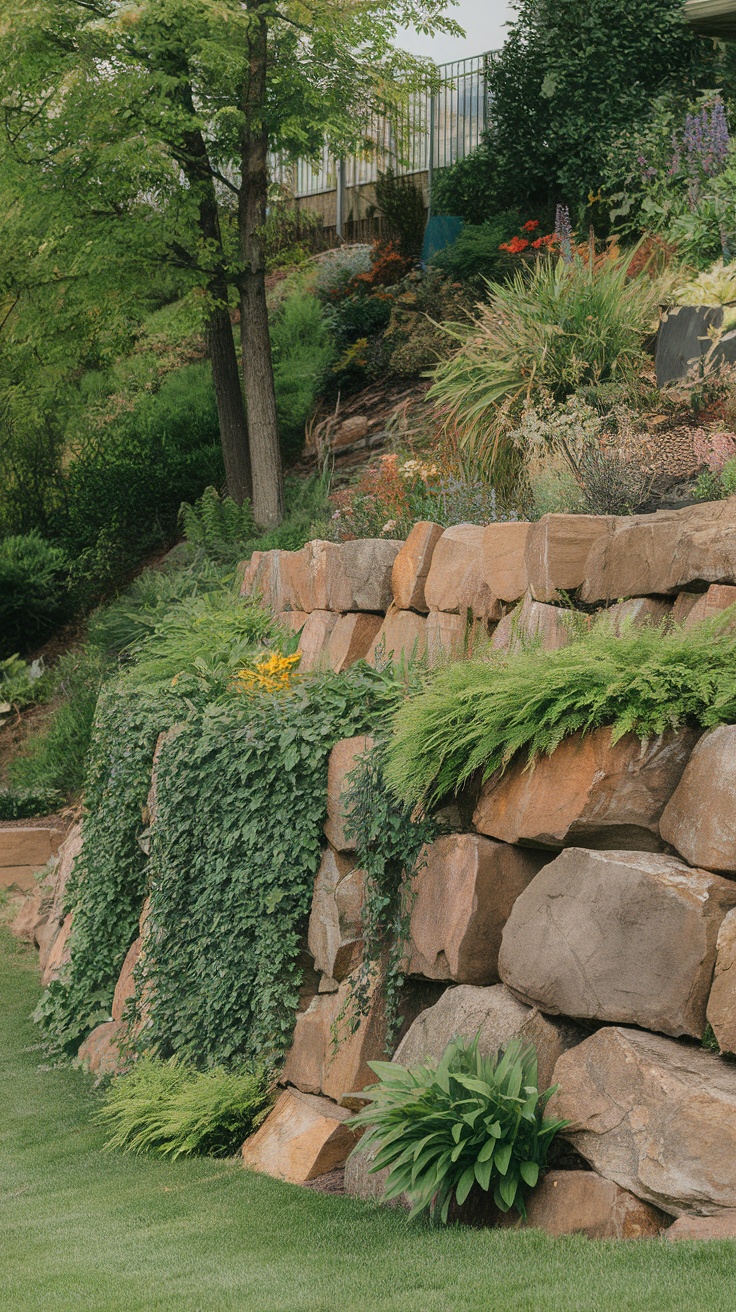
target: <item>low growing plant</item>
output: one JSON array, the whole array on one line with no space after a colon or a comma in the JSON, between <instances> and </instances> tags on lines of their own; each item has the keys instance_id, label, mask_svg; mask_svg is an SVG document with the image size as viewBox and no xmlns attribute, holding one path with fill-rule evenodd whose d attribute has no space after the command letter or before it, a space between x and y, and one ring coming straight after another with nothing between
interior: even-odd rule
<instances>
[{"instance_id":1,"label":"low growing plant","mask_svg":"<svg viewBox=\"0 0 736 1312\"><path fill-rule=\"evenodd\" d=\"M28 650L48 638L70 612L67 582L67 558L63 551L33 531L27 534L0 538L0 659Z\"/></svg>"},{"instance_id":2,"label":"low growing plant","mask_svg":"<svg viewBox=\"0 0 736 1312\"><path fill-rule=\"evenodd\" d=\"M461 1208L475 1186L484 1192L491 1192L496 1206L504 1213L514 1207L525 1217L525 1196L534 1188L546 1163L549 1145L566 1122L544 1118L544 1109L555 1088L539 1093L537 1059L533 1046L514 1039L495 1056L482 1057L477 1039L453 1038L437 1065L429 1063L407 1068L395 1063L369 1062L380 1081L363 1092L370 1104L350 1120L353 1126L366 1129L357 1150L377 1149L370 1171L389 1169L385 1197L388 1201L406 1192L412 1203L411 1217L425 1211L445 1224L453 1200Z\"/></svg>"},{"instance_id":3,"label":"low growing plant","mask_svg":"<svg viewBox=\"0 0 736 1312\"><path fill-rule=\"evenodd\" d=\"M263 1064L230 1071L217 1067L201 1072L174 1057L165 1062L144 1055L134 1063L130 1070L114 1079L95 1119L110 1132L106 1149L139 1153L149 1151L174 1159L197 1154L224 1157L236 1153L245 1139L263 1119L269 1106L272 1076Z\"/></svg>"}]
</instances>

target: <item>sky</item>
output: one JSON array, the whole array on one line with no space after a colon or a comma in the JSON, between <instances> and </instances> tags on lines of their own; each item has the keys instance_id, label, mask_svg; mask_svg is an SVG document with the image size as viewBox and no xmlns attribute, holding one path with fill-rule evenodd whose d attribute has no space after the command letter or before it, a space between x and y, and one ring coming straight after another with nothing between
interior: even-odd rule
<instances>
[{"instance_id":1,"label":"sky","mask_svg":"<svg viewBox=\"0 0 736 1312\"><path fill-rule=\"evenodd\" d=\"M453 38L443 35L432 37L421 36L412 31L407 31L397 44L415 54L429 57L438 63L459 59L500 48L506 38L504 25L512 16L510 0L462 0L455 6L448 5L448 14L456 19L465 30L465 38Z\"/></svg>"}]
</instances>

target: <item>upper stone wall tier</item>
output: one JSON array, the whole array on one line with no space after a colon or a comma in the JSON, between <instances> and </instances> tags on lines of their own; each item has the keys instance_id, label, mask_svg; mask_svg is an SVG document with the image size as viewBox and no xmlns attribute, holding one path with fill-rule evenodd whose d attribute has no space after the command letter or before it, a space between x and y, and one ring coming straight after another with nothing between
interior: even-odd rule
<instances>
[{"instance_id":1,"label":"upper stone wall tier","mask_svg":"<svg viewBox=\"0 0 736 1312\"><path fill-rule=\"evenodd\" d=\"M445 530L435 547L424 590L428 609L463 615L469 612L475 617L487 620L499 620L510 603L518 601L527 590L528 580L525 558L526 541L531 526L527 522L497 523L484 527L461 525Z\"/></svg>"},{"instance_id":2,"label":"upper stone wall tier","mask_svg":"<svg viewBox=\"0 0 736 1312\"><path fill-rule=\"evenodd\" d=\"M245 569L241 595L261 594L264 602L276 612L290 610L305 612L326 611L341 613L361 611L385 613L392 600L391 578L394 562L403 544L400 540L365 539L342 543L313 540L298 552L277 551L255 552Z\"/></svg>"}]
</instances>

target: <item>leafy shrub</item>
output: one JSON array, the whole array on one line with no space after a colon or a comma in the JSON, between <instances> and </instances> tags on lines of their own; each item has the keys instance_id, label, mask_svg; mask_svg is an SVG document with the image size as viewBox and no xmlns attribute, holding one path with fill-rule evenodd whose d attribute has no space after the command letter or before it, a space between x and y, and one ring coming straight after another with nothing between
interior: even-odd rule
<instances>
[{"instance_id":1,"label":"leafy shrub","mask_svg":"<svg viewBox=\"0 0 736 1312\"><path fill-rule=\"evenodd\" d=\"M19 710L26 706L46 700L49 694L51 680L41 658L29 664L16 655L0 660L0 705L5 704L9 705L15 710Z\"/></svg>"},{"instance_id":2,"label":"leafy shrub","mask_svg":"<svg viewBox=\"0 0 736 1312\"><path fill-rule=\"evenodd\" d=\"M222 1157L236 1153L245 1139L263 1119L269 1105L270 1075L264 1066L234 1071L214 1068L202 1073L173 1057L166 1063L144 1055L136 1061L130 1071L114 1078L95 1119L112 1132L105 1148L136 1153L150 1151L172 1158L200 1154Z\"/></svg>"},{"instance_id":3,"label":"leafy shrub","mask_svg":"<svg viewBox=\"0 0 736 1312\"><path fill-rule=\"evenodd\" d=\"M286 299L272 319L270 327L281 449L287 461L297 459L303 450L306 422L311 413L323 378L331 362L334 353L324 309L316 297L305 292L297 292Z\"/></svg>"},{"instance_id":4,"label":"leafy shrub","mask_svg":"<svg viewBox=\"0 0 736 1312\"><path fill-rule=\"evenodd\" d=\"M376 202L383 215L388 234L396 243L402 255L408 259L418 260L421 254L426 220L426 209L422 191L410 177L397 175L389 168L385 173L380 173L375 186Z\"/></svg>"},{"instance_id":5,"label":"leafy shrub","mask_svg":"<svg viewBox=\"0 0 736 1312\"><path fill-rule=\"evenodd\" d=\"M354 1126L367 1128L356 1151L378 1148L370 1171L390 1167L385 1194L387 1201L406 1192L413 1203L411 1217L424 1211L446 1223L453 1198L460 1208L476 1185L483 1192L492 1191L495 1204L504 1213L515 1207L525 1217L525 1194L537 1184L553 1137L567 1122L544 1119L544 1109L554 1089L539 1093L536 1052L532 1046L513 1039L502 1052L487 1058L480 1054L477 1040L454 1038L437 1064L418 1065L408 1069L393 1063L369 1062L380 1082L364 1091L370 1105L350 1120Z\"/></svg>"},{"instance_id":6,"label":"leafy shrub","mask_svg":"<svg viewBox=\"0 0 736 1312\"><path fill-rule=\"evenodd\" d=\"M358 275L369 271L371 267L371 246L363 244L340 247L326 253L320 257L314 286L316 295L324 304L333 304L347 293L348 289Z\"/></svg>"},{"instance_id":7,"label":"leafy shrub","mask_svg":"<svg viewBox=\"0 0 736 1312\"><path fill-rule=\"evenodd\" d=\"M642 342L651 325L661 293L659 285L644 274L627 280L628 259L621 257L591 263L577 257L570 262L541 259L529 269L518 270L506 285L491 285L488 302L478 306L476 319L469 328L453 328L461 347L451 359L439 365L430 394L454 427L468 459L497 485L512 483L518 473L518 459L507 434L524 406L546 392L559 402L582 386L634 376L645 364Z\"/></svg>"},{"instance_id":8,"label":"leafy shrub","mask_svg":"<svg viewBox=\"0 0 736 1312\"><path fill-rule=\"evenodd\" d=\"M454 243L432 257L432 265L450 279L473 284L483 278L492 281L500 281L509 270L511 265L508 254L500 249L501 245L509 241L518 230L522 220L519 210L510 210L489 218L480 224L470 224L464 227Z\"/></svg>"},{"instance_id":9,"label":"leafy shrub","mask_svg":"<svg viewBox=\"0 0 736 1312\"><path fill-rule=\"evenodd\" d=\"M694 493L698 499L704 501L717 500L736 495L736 457L726 462L719 471L704 470L699 476Z\"/></svg>"},{"instance_id":10,"label":"leafy shrub","mask_svg":"<svg viewBox=\"0 0 736 1312\"><path fill-rule=\"evenodd\" d=\"M453 351L453 339L440 327L442 320L461 321L469 316L472 302L463 288L451 283L435 268L426 273L412 272L398 285L383 343L389 354L388 367L390 372L402 376L414 376L432 367Z\"/></svg>"},{"instance_id":11,"label":"leafy shrub","mask_svg":"<svg viewBox=\"0 0 736 1312\"><path fill-rule=\"evenodd\" d=\"M212 560L225 562L238 560L242 551L242 544L257 535L250 505L247 501L241 507L229 496L221 497L215 488L208 487L194 505L183 503L178 514L187 542L195 548L200 548Z\"/></svg>"},{"instance_id":12,"label":"leafy shrub","mask_svg":"<svg viewBox=\"0 0 736 1312\"><path fill-rule=\"evenodd\" d=\"M191 597L219 591L231 591L234 580L233 562L213 561L198 545L192 559L186 547L176 549L177 560L166 567L145 569L124 592L92 613L88 621L87 632L89 644L107 655L118 657L151 631L176 604ZM214 549L217 554L237 554L239 559L243 553L218 537Z\"/></svg>"},{"instance_id":13,"label":"leafy shrub","mask_svg":"<svg viewBox=\"0 0 736 1312\"><path fill-rule=\"evenodd\" d=\"M69 613L69 597L66 582L67 559L63 551L45 540L34 530L27 534L0 538L0 659L27 650L47 638Z\"/></svg>"},{"instance_id":14,"label":"leafy shrub","mask_svg":"<svg viewBox=\"0 0 736 1312\"><path fill-rule=\"evenodd\" d=\"M456 790L478 770L487 778L497 769L504 769L517 753L525 753L531 763L538 754L550 754L567 735L612 725L614 742L630 731L644 739L688 723L708 727L736 721L736 634L731 611L687 630L651 627L633 628L618 638L605 621L596 622L591 631L557 652L532 651L454 664L430 673L424 690L406 700L397 713L385 771L391 787L401 803L438 800Z\"/></svg>"}]
</instances>

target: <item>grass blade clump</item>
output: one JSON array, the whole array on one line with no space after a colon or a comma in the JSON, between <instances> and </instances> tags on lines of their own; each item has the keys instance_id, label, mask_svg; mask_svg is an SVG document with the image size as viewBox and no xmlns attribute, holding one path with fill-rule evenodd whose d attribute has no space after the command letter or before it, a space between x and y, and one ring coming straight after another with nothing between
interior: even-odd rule
<instances>
[{"instance_id":1,"label":"grass blade clump","mask_svg":"<svg viewBox=\"0 0 736 1312\"><path fill-rule=\"evenodd\" d=\"M244 1140L265 1116L270 1100L271 1077L265 1066L256 1066L238 1071L227 1071L220 1067L202 1072L173 1058L166 1062L142 1056L129 1072L115 1078L97 1116L98 1121L112 1132L105 1147L137 1153L150 1151L174 1158L184 1155L228 1156L238 1151Z\"/></svg>"},{"instance_id":2,"label":"grass blade clump","mask_svg":"<svg viewBox=\"0 0 736 1312\"><path fill-rule=\"evenodd\" d=\"M644 739L687 724L705 727L736 722L736 606L690 629L628 626L619 638L603 618L585 635L558 651L533 650L449 665L432 672L420 693L407 699L397 713L387 756L386 777L398 798L431 803L456 790L479 769L485 778L523 751L531 763L539 754L549 754L568 735L610 724L615 742L630 730Z\"/></svg>"},{"instance_id":3,"label":"grass blade clump","mask_svg":"<svg viewBox=\"0 0 736 1312\"><path fill-rule=\"evenodd\" d=\"M476 1184L484 1192L491 1191L497 1208L506 1213L513 1206L525 1216L525 1194L536 1185L553 1138L566 1122L543 1119L545 1107L554 1089L539 1093L536 1052L533 1045L515 1039L494 1056L482 1057L477 1042L457 1037L450 1042L438 1064L420 1064L407 1069L395 1063L369 1062L380 1081L364 1092L370 1104L350 1121L353 1126L367 1127L357 1151L377 1148L371 1172L390 1167L385 1194L386 1201L406 1193L412 1202L412 1216L426 1211L446 1223L453 1196L461 1207Z\"/></svg>"}]
</instances>

